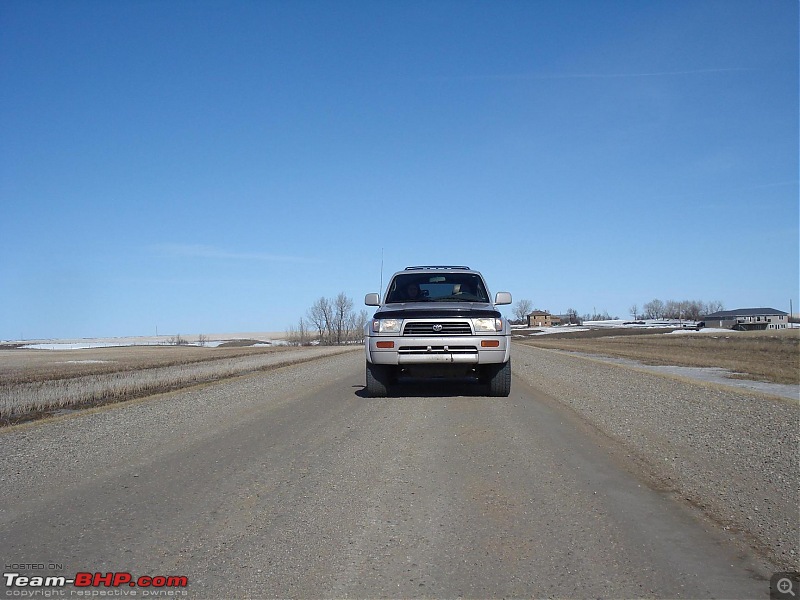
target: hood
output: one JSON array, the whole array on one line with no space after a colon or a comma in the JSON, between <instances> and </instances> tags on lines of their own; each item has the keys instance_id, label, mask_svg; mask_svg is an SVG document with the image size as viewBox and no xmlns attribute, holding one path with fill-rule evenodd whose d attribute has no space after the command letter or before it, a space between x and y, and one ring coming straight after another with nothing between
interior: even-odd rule
<instances>
[{"instance_id":1,"label":"hood","mask_svg":"<svg viewBox=\"0 0 800 600\"><path fill-rule=\"evenodd\" d=\"M374 314L374 318L405 318L409 319L424 318L493 317L497 318L501 317L501 313L495 309L491 303L467 302L406 302L404 303L395 303L382 305Z\"/></svg>"}]
</instances>

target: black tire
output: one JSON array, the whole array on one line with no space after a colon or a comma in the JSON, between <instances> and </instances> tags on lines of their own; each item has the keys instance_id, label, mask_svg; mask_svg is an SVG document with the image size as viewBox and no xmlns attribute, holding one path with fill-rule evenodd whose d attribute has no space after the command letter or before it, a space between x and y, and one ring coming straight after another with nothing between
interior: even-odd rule
<instances>
[{"instance_id":1,"label":"black tire","mask_svg":"<svg viewBox=\"0 0 800 600\"><path fill-rule=\"evenodd\" d=\"M511 359L507 362L499 365L490 365L489 370L488 384L489 390L489 396L496 397L505 397L509 396L511 387Z\"/></svg>"},{"instance_id":2,"label":"black tire","mask_svg":"<svg viewBox=\"0 0 800 600\"><path fill-rule=\"evenodd\" d=\"M387 397L390 378L390 367L386 365L380 365L366 362L366 391L368 396L373 397Z\"/></svg>"}]
</instances>

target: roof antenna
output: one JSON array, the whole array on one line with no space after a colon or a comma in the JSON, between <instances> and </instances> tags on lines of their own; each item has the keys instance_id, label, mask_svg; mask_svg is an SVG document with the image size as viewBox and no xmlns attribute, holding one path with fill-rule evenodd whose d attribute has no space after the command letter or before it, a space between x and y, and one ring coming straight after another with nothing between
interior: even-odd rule
<instances>
[{"instance_id":1,"label":"roof antenna","mask_svg":"<svg viewBox=\"0 0 800 600\"><path fill-rule=\"evenodd\" d=\"M383 279L384 257L384 250L382 247L381 252L381 265L380 278L379 295L379 299L383 288L383 282L382 284Z\"/></svg>"}]
</instances>

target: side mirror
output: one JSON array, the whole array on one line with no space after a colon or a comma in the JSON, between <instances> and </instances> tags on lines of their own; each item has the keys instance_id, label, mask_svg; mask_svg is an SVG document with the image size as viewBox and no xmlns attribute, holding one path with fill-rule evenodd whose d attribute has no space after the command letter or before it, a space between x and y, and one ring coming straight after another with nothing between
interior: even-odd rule
<instances>
[{"instance_id":1,"label":"side mirror","mask_svg":"<svg viewBox=\"0 0 800 600\"><path fill-rule=\"evenodd\" d=\"M380 306L380 299L379 294L375 293L368 293L365 297L365 305L370 306Z\"/></svg>"},{"instance_id":2,"label":"side mirror","mask_svg":"<svg viewBox=\"0 0 800 600\"><path fill-rule=\"evenodd\" d=\"M512 297L510 293L506 292L498 292L495 297L495 305L506 305L512 303Z\"/></svg>"}]
</instances>

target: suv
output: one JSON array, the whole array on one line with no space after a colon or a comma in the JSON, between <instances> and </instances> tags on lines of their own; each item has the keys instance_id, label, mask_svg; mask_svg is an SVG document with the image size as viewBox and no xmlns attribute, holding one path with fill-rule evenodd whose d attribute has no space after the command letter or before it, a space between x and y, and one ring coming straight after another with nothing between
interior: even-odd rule
<instances>
[{"instance_id":1,"label":"suv","mask_svg":"<svg viewBox=\"0 0 800 600\"><path fill-rule=\"evenodd\" d=\"M510 329L507 321L494 306L512 303L511 293L498 292L493 304L481 273L464 266L414 266L393 274L382 305L378 293L366 294L365 305L380 307L365 327L366 391L372 397L384 397L401 374L416 377L460 377L473 376L488 386L489 396L509 396L511 383Z\"/></svg>"}]
</instances>

